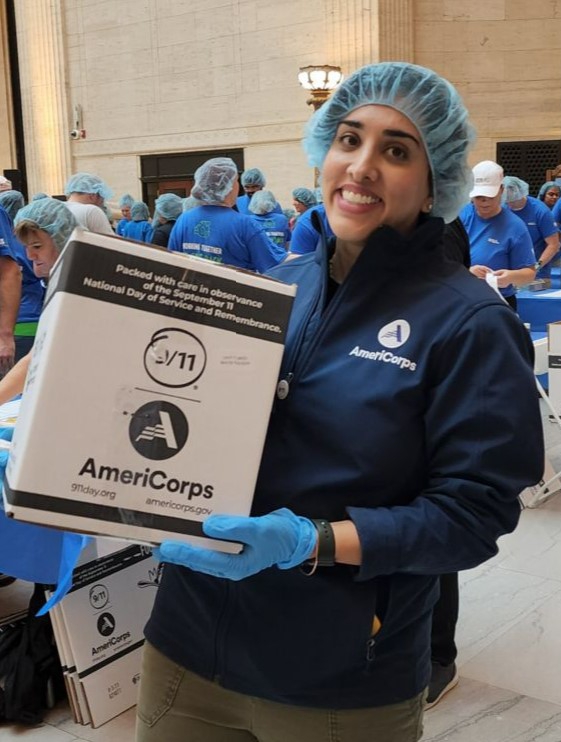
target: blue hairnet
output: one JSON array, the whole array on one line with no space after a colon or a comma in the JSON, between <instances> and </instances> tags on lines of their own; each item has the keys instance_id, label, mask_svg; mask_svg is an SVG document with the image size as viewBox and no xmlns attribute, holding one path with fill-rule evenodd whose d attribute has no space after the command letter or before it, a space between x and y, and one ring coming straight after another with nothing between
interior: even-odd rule
<instances>
[{"instance_id":1,"label":"blue hairnet","mask_svg":"<svg viewBox=\"0 0 561 742\"><path fill-rule=\"evenodd\" d=\"M201 205L201 202L196 199L195 197L190 195L182 200L183 206L183 211L188 211Z\"/></svg>"},{"instance_id":2,"label":"blue hairnet","mask_svg":"<svg viewBox=\"0 0 561 742\"><path fill-rule=\"evenodd\" d=\"M265 190L259 190L251 198L248 208L250 212L259 215L267 214L271 212L276 208L277 202L275 197L271 191Z\"/></svg>"},{"instance_id":3,"label":"blue hairnet","mask_svg":"<svg viewBox=\"0 0 561 742\"><path fill-rule=\"evenodd\" d=\"M545 195L547 191L555 187L561 195L561 184L554 181L548 181L541 186L538 194L538 198L542 201L544 201Z\"/></svg>"},{"instance_id":4,"label":"blue hairnet","mask_svg":"<svg viewBox=\"0 0 561 742\"><path fill-rule=\"evenodd\" d=\"M402 113L415 125L425 145L432 176L433 215L443 217L446 222L453 221L462 206L468 202L473 180L471 169L467 163L467 153L475 138L475 132L468 120L468 113L457 91L449 82L427 68L403 62L387 62L362 67L345 80L335 91L332 96L312 117L307 126L303 144L311 164L320 168L334 139L338 125L350 112L364 105L375 104L388 106Z\"/></svg>"},{"instance_id":5,"label":"blue hairnet","mask_svg":"<svg viewBox=\"0 0 561 742\"><path fill-rule=\"evenodd\" d=\"M15 228L23 222L28 222L31 229L39 229L48 233L53 240L58 251L62 251L73 229L78 225L73 213L61 201L48 197L30 203L18 211L14 221Z\"/></svg>"},{"instance_id":6,"label":"blue hairnet","mask_svg":"<svg viewBox=\"0 0 561 742\"><path fill-rule=\"evenodd\" d=\"M142 221L149 220L150 216L148 206L144 202L138 201L134 201L131 207L131 217L132 221Z\"/></svg>"},{"instance_id":7,"label":"blue hairnet","mask_svg":"<svg viewBox=\"0 0 561 742\"><path fill-rule=\"evenodd\" d=\"M121 209L125 207L132 207L133 204L135 200L132 195L128 194L124 194L119 200L119 208Z\"/></svg>"},{"instance_id":8,"label":"blue hairnet","mask_svg":"<svg viewBox=\"0 0 561 742\"><path fill-rule=\"evenodd\" d=\"M323 203L323 195L321 187L314 188L314 192L316 199L317 204L319 204Z\"/></svg>"},{"instance_id":9,"label":"blue hairnet","mask_svg":"<svg viewBox=\"0 0 561 742\"><path fill-rule=\"evenodd\" d=\"M529 193L529 185L521 179L514 176L505 176L503 182L503 202L508 203L520 200L527 197Z\"/></svg>"},{"instance_id":10,"label":"blue hairnet","mask_svg":"<svg viewBox=\"0 0 561 742\"><path fill-rule=\"evenodd\" d=\"M262 188L266 185L265 177L261 170L257 168L252 168L243 172L241 179L241 183L244 188L247 186L258 186Z\"/></svg>"},{"instance_id":11,"label":"blue hairnet","mask_svg":"<svg viewBox=\"0 0 561 742\"><path fill-rule=\"evenodd\" d=\"M210 204L223 203L226 198L233 188L238 176L237 167L231 158L222 157L220 158L213 158L207 161L197 169L194 175L194 185L190 194L205 204Z\"/></svg>"},{"instance_id":12,"label":"blue hairnet","mask_svg":"<svg viewBox=\"0 0 561 742\"><path fill-rule=\"evenodd\" d=\"M183 208L182 199L174 193L167 193L158 197L155 202L155 207L159 215L166 220L176 220L182 212Z\"/></svg>"},{"instance_id":13,"label":"blue hairnet","mask_svg":"<svg viewBox=\"0 0 561 742\"><path fill-rule=\"evenodd\" d=\"M49 197L48 194L47 194L43 192L38 192L32 196L31 201L34 201Z\"/></svg>"},{"instance_id":14,"label":"blue hairnet","mask_svg":"<svg viewBox=\"0 0 561 742\"><path fill-rule=\"evenodd\" d=\"M105 200L109 199L113 196L111 189L106 185L102 179L95 175L84 173L78 173L70 177L65 187L65 195L69 196L73 193L79 193L96 194L100 196Z\"/></svg>"},{"instance_id":15,"label":"blue hairnet","mask_svg":"<svg viewBox=\"0 0 561 742\"><path fill-rule=\"evenodd\" d=\"M13 221L17 212L24 206L24 197L22 193L16 190L8 190L0 192L0 206L2 206L8 214L11 220Z\"/></svg>"},{"instance_id":16,"label":"blue hairnet","mask_svg":"<svg viewBox=\"0 0 561 742\"><path fill-rule=\"evenodd\" d=\"M296 211L292 208L284 208L286 209L282 209L282 212L285 217L290 220L292 218L296 215Z\"/></svg>"},{"instance_id":17,"label":"blue hairnet","mask_svg":"<svg viewBox=\"0 0 561 742\"><path fill-rule=\"evenodd\" d=\"M314 192L310 189L302 187L299 187L292 190L292 197L297 201L308 207L313 206L317 204L317 200Z\"/></svg>"}]
</instances>

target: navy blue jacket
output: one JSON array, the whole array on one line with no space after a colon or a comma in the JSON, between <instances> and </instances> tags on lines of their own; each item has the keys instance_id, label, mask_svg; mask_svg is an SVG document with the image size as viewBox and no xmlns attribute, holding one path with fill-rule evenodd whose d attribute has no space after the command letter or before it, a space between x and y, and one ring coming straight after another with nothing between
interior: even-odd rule
<instances>
[{"instance_id":1,"label":"navy blue jacket","mask_svg":"<svg viewBox=\"0 0 561 742\"><path fill-rule=\"evenodd\" d=\"M289 329L281 376L289 383L288 395L281 393L272 414L255 495L253 515L286 506L302 515L334 521L351 518L357 527L364 555L360 569L339 564L307 577L299 571L273 568L240 582L217 579L167 564L146 636L161 652L189 669L232 690L281 702L314 707L351 708L385 705L409 699L422 691L429 681L431 610L437 596L437 575L473 567L495 554L497 537L515 528L519 517L518 492L542 476L544 460L542 429L532 365L533 351L528 334L516 315L486 284L443 255L441 219L430 218L408 240L385 226L371 236L352 270L328 304L328 248L321 240L317 251L279 265L270 273L299 287ZM374 615L382 622L380 631L374 629Z\"/></svg>"}]
</instances>

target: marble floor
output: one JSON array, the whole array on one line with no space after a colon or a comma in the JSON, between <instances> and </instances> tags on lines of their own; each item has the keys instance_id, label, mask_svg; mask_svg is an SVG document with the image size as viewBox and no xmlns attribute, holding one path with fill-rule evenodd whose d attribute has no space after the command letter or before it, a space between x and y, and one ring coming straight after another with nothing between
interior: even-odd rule
<instances>
[{"instance_id":1,"label":"marble floor","mask_svg":"<svg viewBox=\"0 0 561 742\"><path fill-rule=\"evenodd\" d=\"M514 533L501 539L499 554L482 566L461 574L461 611L457 634L460 684L436 706L425 714L424 742L561 742L561 492L536 508L523 510L520 525ZM93 742L134 742L134 709L95 730L73 723L68 706L62 704L48 713L44 724L34 729L0 724L0 741L21 740L32 742L70 742L75 739ZM549 458L557 470L561 470L561 428L549 422L544 410L544 429Z\"/></svg>"}]
</instances>

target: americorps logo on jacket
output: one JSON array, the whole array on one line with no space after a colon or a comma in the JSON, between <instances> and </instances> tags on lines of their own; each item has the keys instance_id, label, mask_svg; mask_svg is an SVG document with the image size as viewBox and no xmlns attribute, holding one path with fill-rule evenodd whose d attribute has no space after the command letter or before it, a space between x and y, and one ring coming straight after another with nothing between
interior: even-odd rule
<instances>
[{"instance_id":1,"label":"americorps logo on jacket","mask_svg":"<svg viewBox=\"0 0 561 742\"><path fill-rule=\"evenodd\" d=\"M398 319L382 327L378 334L378 340L380 344L387 348L397 348L406 343L410 335L411 328L408 322L402 319Z\"/></svg>"},{"instance_id":2,"label":"americorps logo on jacket","mask_svg":"<svg viewBox=\"0 0 561 742\"><path fill-rule=\"evenodd\" d=\"M404 345L410 337L411 331L410 323L403 319L397 319L383 326L379 331L377 337L378 343L387 349L395 349ZM349 353L348 355L367 360L391 364L403 369L414 371L416 370L416 362L404 356L395 354L389 350L374 350L362 348L357 345Z\"/></svg>"}]
</instances>

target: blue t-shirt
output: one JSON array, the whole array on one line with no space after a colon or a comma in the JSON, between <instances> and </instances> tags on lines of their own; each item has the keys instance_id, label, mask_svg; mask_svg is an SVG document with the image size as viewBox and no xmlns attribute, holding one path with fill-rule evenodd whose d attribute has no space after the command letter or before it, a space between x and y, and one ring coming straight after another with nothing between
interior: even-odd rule
<instances>
[{"instance_id":1,"label":"blue t-shirt","mask_svg":"<svg viewBox=\"0 0 561 742\"><path fill-rule=\"evenodd\" d=\"M308 209L299 216L292 234L290 249L291 253L302 254L313 252L316 248L318 241L320 235L313 225L311 220L313 213L317 213L323 225L327 238L335 236L327 219L325 208L323 204Z\"/></svg>"},{"instance_id":2,"label":"blue t-shirt","mask_svg":"<svg viewBox=\"0 0 561 742\"><path fill-rule=\"evenodd\" d=\"M250 197L245 193L244 195L238 197L236 202L236 206L239 213L248 215L252 216L252 214L249 210ZM282 214L282 209L278 201L272 213L277 213Z\"/></svg>"},{"instance_id":3,"label":"blue t-shirt","mask_svg":"<svg viewBox=\"0 0 561 742\"><path fill-rule=\"evenodd\" d=\"M28 259L24 247L15 237L12 227L12 223L6 211L0 206L0 256L10 258L16 261L20 267L22 276L21 298L16 322L37 322L42 309L45 291L43 283L33 272L32 263Z\"/></svg>"},{"instance_id":4,"label":"blue t-shirt","mask_svg":"<svg viewBox=\"0 0 561 742\"><path fill-rule=\"evenodd\" d=\"M248 216L243 215L230 208L216 205L197 207L182 214L176 222L171 233L168 245L169 250L197 256L218 262L262 273L280 262L286 255L285 251L272 243L256 221Z\"/></svg>"},{"instance_id":5,"label":"blue t-shirt","mask_svg":"<svg viewBox=\"0 0 561 742\"><path fill-rule=\"evenodd\" d=\"M553 217L552 212L543 202L536 198L528 196L525 205L522 209L518 210L511 209L512 213L521 219L526 225L530 234L536 259L540 258L546 246L546 238L557 233L558 230ZM541 268L537 275L540 278L549 278L551 275L551 261Z\"/></svg>"},{"instance_id":6,"label":"blue t-shirt","mask_svg":"<svg viewBox=\"0 0 561 742\"><path fill-rule=\"evenodd\" d=\"M149 222L145 220L139 221L131 221L133 220L127 222L124 228L122 236L128 239L131 239L146 243L151 243L153 232L153 228Z\"/></svg>"},{"instance_id":7,"label":"blue t-shirt","mask_svg":"<svg viewBox=\"0 0 561 742\"><path fill-rule=\"evenodd\" d=\"M120 236L124 236L125 234L125 229L127 224L131 221L124 218L122 218L118 223L116 229L116 234Z\"/></svg>"},{"instance_id":8,"label":"blue t-shirt","mask_svg":"<svg viewBox=\"0 0 561 742\"><path fill-rule=\"evenodd\" d=\"M504 269L513 270L534 266L536 260L529 231L519 218L514 215L507 206L503 206L499 214L489 219L483 219L477 215L474 205L470 203L464 207L459 216L468 234L470 242L471 265L483 265L493 270L500 270ZM499 289L504 298L515 294L515 287L511 284L505 288Z\"/></svg>"},{"instance_id":9,"label":"blue t-shirt","mask_svg":"<svg viewBox=\"0 0 561 742\"><path fill-rule=\"evenodd\" d=\"M273 211L263 215L259 215L249 212L251 216L265 232L273 244L274 244L286 251L291 239L291 231L289 227L288 219L282 213L280 214Z\"/></svg>"}]
</instances>

